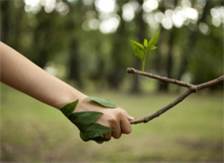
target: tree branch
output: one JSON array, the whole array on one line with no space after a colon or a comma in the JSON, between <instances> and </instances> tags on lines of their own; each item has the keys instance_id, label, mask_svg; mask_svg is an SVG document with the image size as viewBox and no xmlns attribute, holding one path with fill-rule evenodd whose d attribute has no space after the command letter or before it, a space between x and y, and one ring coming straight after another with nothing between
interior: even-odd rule
<instances>
[{"instance_id":1,"label":"tree branch","mask_svg":"<svg viewBox=\"0 0 224 163\"><path fill-rule=\"evenodd\" d=\"M207 88L215 85L219 83L224 81L224 75L214 79L201 84L195 85L182 81L161 76L150 73L137 70L133 68L128 68L127 71L129 73L135 74L148 77L151 78L165 82L171 83L180 86L188 88L185 92L180 95L174 100L157 111L149 115L142 118L137 119L130 123L134 124L145 123L150 121L158 117L162 114L166 112L172 108L176 105L181 102L187 97L193 93L197 92L199 90Z\"/></svg>"},{"instance_id":2,"label":"tree branch","mask_svg":"<svg viewBox=\"0 0 224 163\"><path fill-rule=\"evenodd\" d=\"M150 73L138 70L134 68L127 68L127 72L133 74L135 74L151 78L165 82L166 82L178 85L183 87L190 88L194 86L193 84L187 83L183 81L178 80L170 78L169 78L162 76Z\"/></svg>"}]
</instances>

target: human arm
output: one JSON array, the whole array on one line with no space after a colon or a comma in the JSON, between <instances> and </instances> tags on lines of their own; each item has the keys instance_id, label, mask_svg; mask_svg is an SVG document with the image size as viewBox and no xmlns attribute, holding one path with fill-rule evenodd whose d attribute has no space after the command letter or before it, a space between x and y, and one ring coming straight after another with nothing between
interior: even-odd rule
<instances>
[{"instance_id":1,"label":"human arm","mask_svg":"<svg viewBox=\"0 0 224 163\"><path fill-rule=\"evenodd\" d=\"M75 100L79 100L79 102L76 111L92 111L103 112L102 116L98 119L98 123L111 128L112 132L106 135L106 139L110 139L112 135L115 138L119 138L122 133L131 133L131 128L130 123L131 117L123 110L119 108L111 109L107 109L91 103L87 100L87 96L59 79L49 74L36 65L19 53L2 42L0 42L0 54L1 76L1 81L6 84L31 96L49 105L59 109L68 103ZM83 108L89 108L87 110Z\"/></svg>"}]
</instances>

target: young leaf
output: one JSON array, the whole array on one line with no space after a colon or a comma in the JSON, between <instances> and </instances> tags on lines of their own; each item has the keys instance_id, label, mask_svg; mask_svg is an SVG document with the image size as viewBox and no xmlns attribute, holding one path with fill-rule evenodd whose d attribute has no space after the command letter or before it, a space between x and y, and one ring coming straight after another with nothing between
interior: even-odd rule
<instances>
[{"instance_id":1,"label":"young leaf","mask_svg":"<svg viewBox=\"0 0 224 163\"><path fill-rule=\"evenodd\" d=\"M90 101L95 103L99 105L104 107L115 108L116 106L113 102L107 99L100 98L98 97L90 96L88 97Z\"/></svg>"},{"instance_id":2,"label":"young leaf","mask_svg":"<svg viewBox=\"0 0 224 163\"><path fill-rule=\"evenodd\" d=\"M133 46L136 46L142 50L144 50L144 46L140 43L136 41L132 40L131 39L131 43L135 45Z\"/></svg>"},{"instance_id":3,"label":"young leaf","mask_svg":"<svg viewBox=\"0 0 224 163\"><path fill-rule=\"evenodd\" d=\"M64 106L60 109L63 113L64 115L68 117L72 112L74 112L75 109L78 103L78 100L75 101L70 103L69 103Z\"/></svg>"},{"instance_id":4,"label":"young leaf","mask_svg":"<svg viewBox=\"0 0 224 163\"><path fill-rule=\"evenodd\" d=\"M150 49L153 50L157 49L157 47L155 46Z\"/></svg>"},{"instance_id":5,"label":"young leaf","mask_svg":"<svg viewBox=\"0 0 224 163\"><path fill-rule=\"evenodd\" d=\"M130 41L131 45L131 46L134 52L134 54L138 59L142 61L144 58L144 54L145 56L144 51L144 46L136 41L132 40Z\"/></svg>"},{"instance_id":6,"label":"young leaf","mask_svg":"<svg viewBox=\"0 0 224 163\"><path fill-rule=\"evenodd\" d=\"M159 31L154 34L156 35L153 35L148 44L148 49L153 50L153 49L157 43L160 35L160 32Z\"/></svg>"},{"instance_id":7,"label":"young leaf","mask_svg":"<svg viewBox=\"0 0 224 163\"><path fill-rule=\"evenodd\" d=\"M144 39L144 47L147 48L148 46L148 40L146 39Z\"/></svg>"}]
</instances>

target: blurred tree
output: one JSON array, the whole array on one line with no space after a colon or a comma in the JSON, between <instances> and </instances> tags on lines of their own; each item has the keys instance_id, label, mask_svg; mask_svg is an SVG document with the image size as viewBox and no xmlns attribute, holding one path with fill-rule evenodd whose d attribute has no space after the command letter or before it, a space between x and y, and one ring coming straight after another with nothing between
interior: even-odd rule
<instances>
[{"instance_id":1,"label":"blurred tree","mask_svg":"<svg viewBox=\"0 0 224 163\"><path fill-rule=\"evenodd\" d=\"M121 86L122 80L123 80L126 73L127 59L127 49L126 51L129 42L128 37L129 34L128 33L125 21L122 18L122 6L128 1L126 0L121 0L117 2L118 7L117 12L117 13L120 18L120 23L116 32L113 34L112 39L113 42L112 43L111 60L110 65L111 63L111 68L109 73L108 74L108 83L110 88L117 89Z\"/></svg>"},{"instance_id":2,"label":"blurred tree","mask_svg":"<svg viewBox=\"0 0 224 163\"><path fill-rule=\"evenodd\" d=\"M69 47L68 54L69 52L68 59L68 78L73 81L76 82L79 87L83 87L82 72L82 65L84 64L82 60L81 59L79 39L79 33L81 33L82 32L81 27L83 20L84 13L85 13L82 2L80 1L72 1L74 2L69 2L67 3L69 7L70 12L68 13L65 26L66 26L66 30L68 30L67 36L69 37L69 42L68 49Z\"/></svg>"},{"instance_id":3,"label":"blurred tree","mask_svg":"<svg viewBox=\"0 0 224 163\"><path fill-rule=\"evenodd\" d=\"M166 35L167 31L163 28L161 26L160 31L160 38L158 43L158 47L157 54L153 56L153 61L152 65L154 69L154 70L157 74L164 75L165 75L165 70L164 72L165 68L164 66L165 64L165 59L163 54L163 50L162 50L164 46L163 44L166 44L165 39L166 41ZM156 90L159 92L162 92L165 88L163 87L167 87L164 84L164 82L158 81L157 82L157 86ZM163 13L164 13L166 9L165 2L166 1L161 1L159 6L158 9L160 11Z\"/></svg>"},{"instance_id":4,"label":"blurred tree","mask_svg":"<svg viewBox=\"0 0 224 163\"><path fill-rule=\"evenodd\" d=\"M32 60L38 65L43 68L44 68L49 60L49 57L51 54L49 50L49 45L46 46L46 40L50 40L48 42L49 44L52 40L50 38L49 39L52 26L51 25L52 21L52 17L44 12L43 8L41 11L36 14L36 17L37 23L34 30L33 39L34 39L33 43L33 47L35 47L34 54L32 57Z\"/></svg>"},{"instance_id":5,"label":"blurred tree","mask_svg":"<svg viewBox=\"0 0 224 163\"><path fill-rule=\"evenodd\" d=\"M92 0L88 1L66 0L49 1L49 4L45 4L45 1L38 2L35 10L28 10L29 6L28 1L20 0L0 0L1 36L1 40L25 54L33 61L42 67L46 67L50 63L60 60L61 66L58 70L65 69L68 79L78 83L77 85L85 87L84 82L89 80L93 81L101 88L103 83L107 83L111 89L119 89L126 74L125 70L128 64L139 69L139 63L131 57L130 53L129 38L136 36L138 41L142 42L144 38L148 36L147 32L152 30L155 24L161 27L161 35L159 45L157 50L158 54L152 56L154 60L150 60L150 70L154 70L160 74L180 79L188 76L195 82L201 82L210 79L223 72L222 66L223 52L223 23L221 20L221 25L213 24L214 15L212 9L217 8L220 10L217 14L220 16L223 9L223 0L204 1L172 0L168 1L164 0L156 1L154 5L158 2L158 6L151 11L147 11L143 8L143 4L149 2L151 8L152 1L143 0L137 1L126 0L116 1L115 10L110 13L102 13L98 10L96 5L97 1ZM185 12L185 9L191 9L187 12L193 11L195 15L199 14L199 19L193 21L189 19L183 22L182 26L176 26L172 14L176 15L176 11ZM103 33L101 29L104 20L112 15L119 17L120 22L117 30L113 33ZM125 3L139 3L138 8L134 9L134 18L128 21L123 18L123 8ZM134 75L129 87L132 93L137 93L141 92L141 87L139 79ZM168 91L168 85L163 83L159 82L157 86L157 90L162 91ZM164 18L169 18L172 28L168 28L164 24ZM46 9L46 5L50 5L54 6L51 12Z\"/></svg>"},{"instance_id":6,"label":"blurred tree","mask_svg":"<svg viewBox=\"0 0 224 163\"><path fill-rule=\"evenodd\" d=\"M197 48L196 48L189 59L189 64L190 62L189 68L190 73L191 71L193 83L200 83L209 80L218 76L224 72L223 65L224 67L223 60L223 40L221 27L212 27L211 25L210 30L210 35L208 35L198 34ZM223 83L220 83L219 87L223 87ZM215 88L216 87L212 87L211 89Z\"/></svg>"},{"instance_id":7,"label":"blurred tree","mask_svg":"<svg viewBox=\"0 0 224 163\"><path fill-rule=\"evenodd\" d=\"M165 76L172 78L173 76L173 72L174 58L174 54L175 41L177 33L177 29L173 27L171 30L170 32L169 30L167 45L168 43L168 49L166 53L166 57L165 70ZM159 81L159 86L158 90L167 92L169 87L168 88L169 84L168 83L160 82ZM173 1L169 3L166 1L162 1L164 2L163 6L164 5L170 6L169 7L174 9L178 4L178 0L171 0ZM163 7L162 8L163 10Z\"/></svg>"},{"instance_id":8,"label":"blurred tree","mask_svg":"<svg viewBox=\"0 0 224 163\"><path fill-rule=\"evenodd\" d=\"M183 76L186 71L189 64L189 59L191 56L191 55L195 49L196 43L199 37L199 34L198 29L190 29L192 30L188 31L189 35L188 33L187 44L185 46L184 50L182 52L180 64L179 70L177 74L177 79L180 80L182 76ZM206 22L206 20L209 14L209 12L211 8L211 1L205 1L205 5L203 9L202 13L197 23L194 27L194 28L198 28L199 23L204 22Z\"/></svg>"},{"instance_id":9,"label":"blurred tree","mask_svg":"<svg viewBox=\"0 0 224 163\"><path fill-rule=\"evenodd\" d=\"M23 50L21 43L23 39L24 38L21 38L22 29L24 26L24 14L25 16L24 8L24 4L22 0L14 1L2 0L1 2L0 0L1 12L1 40L6 43L10 45L14 48L20 50L24 51Z\"/></svg>"},{"instance_id":10,"label":"blurred tree","mask_svg":"<svg viewBox=\"0 0 224 163\"><path fill-rule=\"evenodd\" d=\"M143 21L143 16L144 12L142 6L144 2L144 0L139 0L138 3L139 1L139 6L140 6L138 11L136 15L136 17L134 21L135 21L137 27L136 30L137 30L136 32L137 38L139 42L142 42L146 36L147 28L147 26L144 20ZM134 74L132 83L131 87L131 91L130 89L131 93L137 94L142 92L141 91L140 78ZM138 68L139 69L140 69L140 65L141 65L139 60L135 60L134 63L134 67Z\"/></svg>"},{"instance_id":11,"label":"blurred tree","mask_svg":"<svg viewBox=\"0 0 224 163\"><path fill-rule=\"evenodd\" d=\"M9 44L10 40L9 42L10 26L10 21L11 15L10 17L11 13L10 6L10 1L6 0L1 0L0 3L1 15L0 13L1 23L1 37L0 37L2 41Z\"/></svg>"}]
</instances>

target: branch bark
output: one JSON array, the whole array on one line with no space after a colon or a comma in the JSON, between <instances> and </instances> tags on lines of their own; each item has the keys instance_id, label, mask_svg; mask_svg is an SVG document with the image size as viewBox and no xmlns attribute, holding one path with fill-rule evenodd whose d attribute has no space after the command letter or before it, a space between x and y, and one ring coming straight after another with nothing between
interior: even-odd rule
<instances>
[{"instance_id":1,"label":"branch bark","mask_svg":"<svg viewBox=\"0 0 224 163\"><path fill-rule=\"evenodd\" d=\"M151 78L165 82L175 84L183 87L190 88L194 86L193 84L187 83L186 82L174 79L162 76L150 73L138 70L134 68L128 68L127 71L129 73L135 74Z\"/></svg>"},{"instance_id":2,"label":"branch bark","mask_svg":"<svg viewBox=\"0 0 224 163\"><path fill-rule=\"evenodd\" d=\"M134 68L128 68L127 71L129 73L143 76L151 78L165 82L175 84L179 86L187 88L187 90L185 91L175 99L174 100L157 111L153 113L142 118L139 118L130 123L134 124L145 123L150 121L158 117L172 108L176 105L183 101L184 99L193 93L194 93L198 91L215 85L219 83L224 81L224 75L222 75L212 80L208 81L204 83L198 84L196 85L192 84L182 81L154 74L138 70Z\"/></svg>"}]
</instances>

